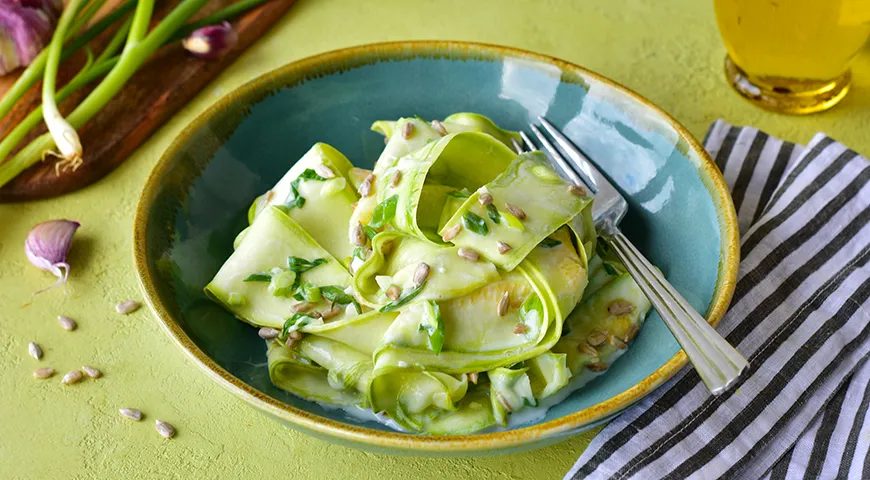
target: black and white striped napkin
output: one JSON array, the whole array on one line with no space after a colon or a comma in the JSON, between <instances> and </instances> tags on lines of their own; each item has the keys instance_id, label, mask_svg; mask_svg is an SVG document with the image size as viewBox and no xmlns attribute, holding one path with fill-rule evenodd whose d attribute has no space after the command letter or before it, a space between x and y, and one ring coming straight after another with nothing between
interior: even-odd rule
<instances>
[{"instance_id":1,"label":"black and white striped napkin","mask_svg":"<svg viewBox=\"0 0 870 480\"><path fill-rule=\"evenodd\" d=\"M735 386L718 397L711 396L693 369L688 368L602 429L565 478L574 479L734 478L739 479L833 478L870 479L870 387L870 309L870 161L820 133L805 147L778 140L753 128L731 126L719 120L711 128L704 143L732 190L742 237L740 270L732 305L717 329L748 358L750 366Z\"/></svg>"}]
</instances>

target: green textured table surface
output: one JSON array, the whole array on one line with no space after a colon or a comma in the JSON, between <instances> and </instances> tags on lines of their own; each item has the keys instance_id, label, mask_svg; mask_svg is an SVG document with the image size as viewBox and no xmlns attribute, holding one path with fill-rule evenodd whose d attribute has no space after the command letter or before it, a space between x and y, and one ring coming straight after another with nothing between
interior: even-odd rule
<instances>
[{"instance_id":1,"label":"green textured table surface","mask_svg":"<svg viewBox=\"0 0 870 480\"><path fill-rule=\"evenodd\" d=\"M249 408L208 379L172 343L145 308L125 317L114 312L114 305L123 299L141 299L133 269L131 235L134 208L146 177L164 149L188 121L231 89L268 70L316 53L361 43L409 39L473 40L519 47L566 59L602 73L638 91L667 110L700 138L715 118L753 125L794 141L807 142L815 131L824 131L865 154L870 152L870 53L866 49L855 62L855 88L842 104L826 113L805 117L779 116L756 109L731 92L722 75L723 48L717 34L711 2L694 0L478 1L407 1L301 0L280 23L118 169L96 185L58 199L0 206L0 455L0 479L125 478L340 478L371 479L432 477L445 478L561 478L588 443L591 433L536 452L482 458L442 459L386 456L365 453L326 443L288 429ZM31 225L57 217L82 221L69 260L73 267L66 295L61 288L32 298L30 293L53 280L29 265L23 253L23 240ZM85 363L103 369L105 377L66 387L60 383L60 375ZM178 436L167 442L154 431L155 417L175 424ZM118 415L120 406L143 409L146 419L136 424ZM53 366L60 374L44 382L33 379L31 372L40 366ZM55 317L60 313L77 319L80 327L71 333L60 329ZM46 355L39 363L26 354L28 341L41 343Z\"/></svg>"}]
</instances>

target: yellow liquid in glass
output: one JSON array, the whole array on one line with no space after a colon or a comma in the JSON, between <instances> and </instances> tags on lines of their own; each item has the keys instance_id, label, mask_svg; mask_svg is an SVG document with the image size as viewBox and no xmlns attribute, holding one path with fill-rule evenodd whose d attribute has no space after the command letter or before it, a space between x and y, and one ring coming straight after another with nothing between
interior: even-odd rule
<instances>
[{"instance_id":1,"label":"yellow liquid in glass","mask_svg":"<svg viewBox=\"0 0 870 480\"><path fill-rule=\"evenodd\" d=\"M845 72L851 59L860 49L870 34L870 0L714 0L718 25L730 57L739 68L754 77L772 77L808 80L831 80Z\"/></svg>"}]
</instances>

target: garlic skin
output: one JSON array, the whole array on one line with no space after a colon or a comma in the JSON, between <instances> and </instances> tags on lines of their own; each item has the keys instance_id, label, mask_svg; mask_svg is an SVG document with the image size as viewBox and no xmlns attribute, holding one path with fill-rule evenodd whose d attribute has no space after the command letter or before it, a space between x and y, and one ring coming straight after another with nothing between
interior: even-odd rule
<instances>
[{"instance_id":1,"label":"garlic skin","mask_svg":"<svg viewBox=\"0 0 870 480\"><path fill-rule=\"evenodd\" d=\"M67 281L70 266L65 260L72 241L73 235L80 226L79 222L68 220L54 220L41 223L33 227L28 234L24 246L25 254L30 262L39 269L50 272L58 278L57 282L51 286L34 293L37 294L63 284Z\"/></svg>"},{"instance_id":2,"label":"garlic skin","mask_svg":"<svg viewBox=\"0 0 870 480\"><path fill-rule=\"evenodd\" d=\"M226 20L223 24L207 26L197 29L182 41L182 45L187 51L200 58L205 59L216 59L220 57L230 50L238 42L238 34Z\"/></svg>"},{"instance_id":3,"label":"garlic skin","mask_svg":"<svg viewBox=\"0 0 870 480\"><path fill-rule=\"evenodd\" d=\"M29 65L33 60L48 43L52 35L59 10L53 8L56 4L51 0L41 1L29 0L0 1L0 75L4 75L20 67Z\"/></svg>"}]
</instances>

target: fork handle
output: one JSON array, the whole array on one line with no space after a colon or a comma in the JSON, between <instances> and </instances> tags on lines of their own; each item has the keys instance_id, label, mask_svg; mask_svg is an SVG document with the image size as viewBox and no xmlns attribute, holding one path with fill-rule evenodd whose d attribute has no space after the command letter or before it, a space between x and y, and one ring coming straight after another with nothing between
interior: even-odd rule
<instances>
[{"instance_id":1,"label":"fork handle","mask_svg":"<svg viewBox=\"0 0 870 480\"><path fill-rule=\"evenodd\" d=\"M748 365L747 360L716 331L676 290L664 277L631 243L617 228L612 227L608 235L602 235L606 242L611 246L644 293L648 298L685 352L701 378L714 396L726 391Z\"/></svg>"}]
</instances>

